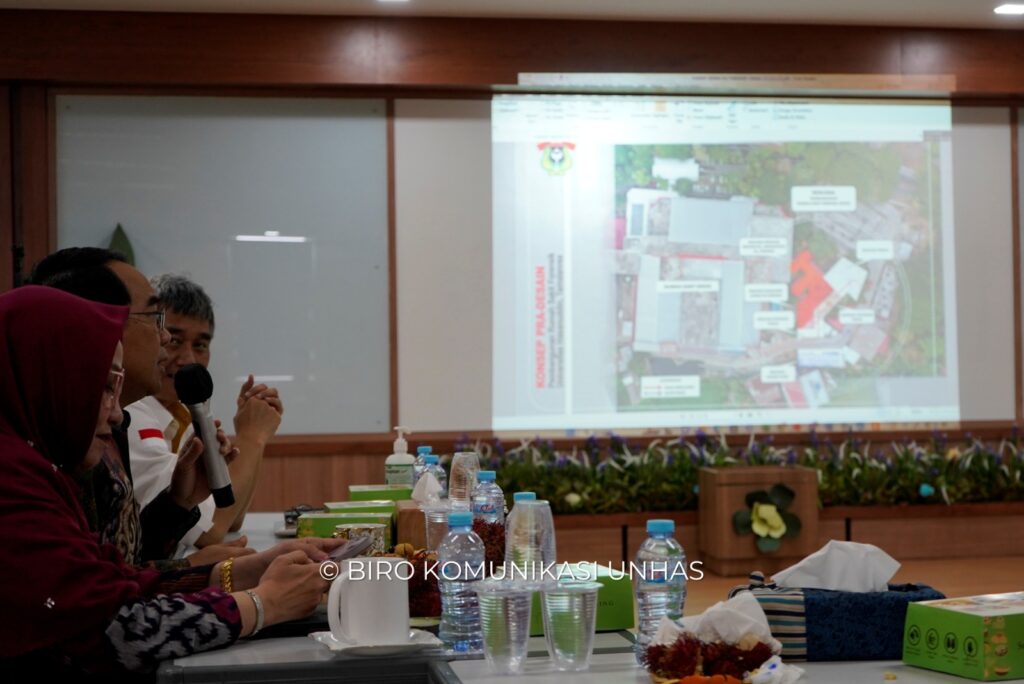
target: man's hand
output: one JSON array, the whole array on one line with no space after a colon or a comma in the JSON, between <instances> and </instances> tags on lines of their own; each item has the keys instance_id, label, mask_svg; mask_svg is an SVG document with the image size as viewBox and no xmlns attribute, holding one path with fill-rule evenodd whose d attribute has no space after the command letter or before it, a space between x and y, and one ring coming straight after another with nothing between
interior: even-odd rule
<instances>
[{"instance_id":1,"label":"man's hand","mask_svg":"<svg viewBox=\"0 0 1024 684\"><path fill-rule=\"evenodd\" d=\"M250 399L255 398L267 401L279 414L283 416L283 406L277 389L263 384L255 384L254 376L251 373L241 387L236 403L239 410Z\"/></svg>"},{"instance_id":2,"label":"man's hand","mask_svg":"<svg viewBox=\"0 0 1024 684\"><path fill-rule=\"evenodd\" d=\"M234 418L235 434L241 439L251 440L264 446L274 435L280 425L283 412L283 406L276 389L254 384L254 379L251 374L247 381L243 384L237 401L238 410Z\"/></svg>"},{"instance_id":3,"label":"man's hand","mask_svg":"<svg viewBox=\"0 0 1024 684\"><path fill-rule=\"evenodd\" d=\"M212 544L191 554L186 557L192 567L214 564L229 558L251 555L256 553L255 549L247 547L247 537L243 536L238 539L220 544Z\"/></svg>"},{"instance_id":4,"label":"man's hand","mask_svg":"<svg viewBox=\"0 0 1024 684\"><path fill-rule=\"evenodd\" d=\"M170 489L173 500L178 506L189 510L210 496L211 492L201 457L204 447L201 439L194 435L186 442L179 455L172 477ZM238 450L234 448L220 426L220 421L214 421L217 428L217 438L220 445L219 453L229 465L238 454Z\"/></svg>"}]
</instances>

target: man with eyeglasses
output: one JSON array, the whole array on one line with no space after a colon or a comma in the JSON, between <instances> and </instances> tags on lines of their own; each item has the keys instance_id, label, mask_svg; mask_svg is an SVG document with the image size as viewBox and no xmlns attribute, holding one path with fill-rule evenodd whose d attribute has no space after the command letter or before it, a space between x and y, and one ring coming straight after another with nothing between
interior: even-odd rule
<instances>
[{"instance_id":1,"label":"man with eyeglasses","mask_svg":"<svg viewBox=\"0 0 1024 684\"><path fill-rule=\"evenodd\" d=\"M123 333L125 375L120 400L123 406L160 391L163 372L161 367L168 357L163 347L171 338L164 328L164 313L150 281L116 252L98 248L67 248L51 254L36 265L29 282L59 288L85 298L110 304L128 305L130 312ZM85 474L83 505L92 528L102 540L113 543L130 564L169 559L174 553L180 540L199 519L198 504L210 495L204 474L193 466L176 468L171 485L140 511L134 497L126 437L122 429L113 435L121 453L108 455L103 460L104 468L95 468ZM244 551L233 547L211 547L203 556L191 559L193 564L217 561ZM231 445L219 430L221 453L227 457L234 451ZM131 417L126 414L125 429Z\"/></svg>"}]
</instances>

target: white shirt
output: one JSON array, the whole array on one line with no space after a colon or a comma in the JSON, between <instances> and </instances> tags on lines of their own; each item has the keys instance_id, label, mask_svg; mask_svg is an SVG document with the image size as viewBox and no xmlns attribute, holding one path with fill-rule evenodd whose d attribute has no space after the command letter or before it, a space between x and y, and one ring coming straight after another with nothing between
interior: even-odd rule
<instances>
[{"instance_id":1,"label":"white shirt","mask_svg":"<svg viewBox=\"0 0 1024 684\"><path fill-rule=\"evenodd\" d=\"M178 456L171 450L171 440L180 427L172 414L153 396L149 396L126 407L131 416L128 432L130 461L135 496L141 509L151 502L164 490L170 486ZM215 506L212 496L199 504L200 520L181 538L176 557L191 551L200 535L212 527ZM180 443L184 445L193 430L189 425Z\"/></svg>"}]
</instances>

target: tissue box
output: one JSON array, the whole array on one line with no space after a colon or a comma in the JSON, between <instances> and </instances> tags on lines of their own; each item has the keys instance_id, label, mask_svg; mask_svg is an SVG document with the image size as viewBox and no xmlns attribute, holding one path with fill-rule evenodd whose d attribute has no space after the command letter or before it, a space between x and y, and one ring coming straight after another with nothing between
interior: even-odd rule
<instances>
[{"instance_id":1,"label":"tissue box","mask_svg":"<svg viewBox=\"0 0 1024 684\"><path fill-rule=\"evenodd\" d=\"M341 524L385 524L385 546L389 549L393 546L392 517L390 513L348 513L307 513L300 516L297 522L297 537L316 537L327 538L333 535L337 526Z\"/></svg>"},{"instance_id":2,"label":"tissue box","mask_svg":"<svg viewBox=\"0 0 1024 684\"><path fill-rule=\"evenodd\" d=\"M621 572L621 567L613 573L610 568L593 563L580 562L571 564L563 563L559 566L571 566L572 576L578 579L585 579L599 582L603 586L598 592L598 603L596 619L596 631L614 631L633 628L634 624L633 591L629 574ZM531 636L543 635L543 620L540 601L540 592L534 594L531 616L530 631ZM563 571L561 577L568 580L570 576Z\"/></svg>"},{"instance_id":3,"label":"tissue box","mask_svg":"<svg viewBox=\"0 0 1024 684\"><path fill-rule=\"evenodd\" d=\"M392 500L370 500L366 501L326 502L323 507L330 513L385 513L390 515L394 515L397 509L397 502Z\"/></svg>"},{"instance_id":4,"label":"tissue box","mask_svg":"<svg viewBox=\"0 0 1024 684\"><path fill-rule=\"evenodd\" d=\"M1024 679L1024 592L1017 592L920 602L909 606L905 623L903 647L903 659L907 664L982 681Z\"/></svg>"},{"instance_id":5,"label":"tissue box","mask_svg":"<svg viewBox=\"0 0 1024 684\"><path fill-rule=\"evenodd\" d=\"M372 485L349 485L350 500L355 501L387 500L398 501L411 499L412 493L412 487L408 485L397 485L376 484Z\"/></svg>"},{"instance_id":6,"label":"tissue box","mask_svg":"<svg viewBox=\"0 0 1024 684\"><path fill-rule=\"evenodd\" d=\"M831 661L872 660L899 660L903 646L903 625L908 613L908 606L913 607L917 601L928 601L945 598L943 594L923 584L889 584L889 590L881 592L856 592L801 588L784 588L765 582L762 573L751 573L751 583L730 590L729 598L742 591L750 591L764 610L774 637L781 642L783 649L781 655L784 660Z\"/></svg>"}]
</instances>

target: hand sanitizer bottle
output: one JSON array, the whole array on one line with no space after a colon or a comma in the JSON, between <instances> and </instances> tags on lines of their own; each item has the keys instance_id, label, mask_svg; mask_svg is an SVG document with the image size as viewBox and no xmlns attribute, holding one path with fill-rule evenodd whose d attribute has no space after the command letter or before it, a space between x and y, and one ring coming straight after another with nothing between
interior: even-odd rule
<instances>
[{"instance_id":1,"label":"hand sanitizer bottle","mask_svg":"<svg viewBox=\"0 0 1024 684\"><path fill-rule=\"evenodd\" d=\"M406 428L398 426L394 428L398 435L394 443L394 452L385 460L385 482L389 485L413 485L413 469L416 458L407 452L408 445L404 435L409 432Z\"/></svg>"}]
</instances>

